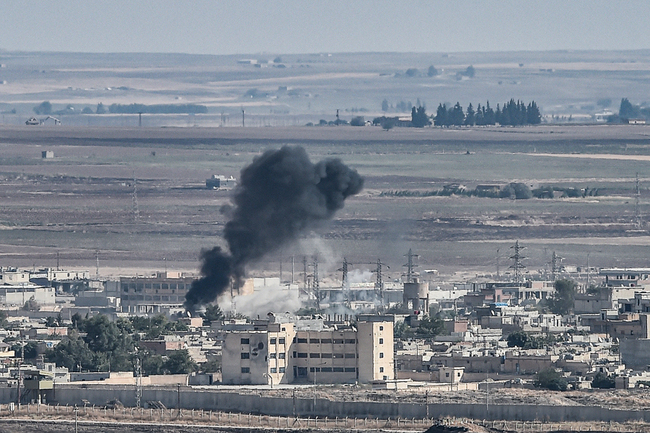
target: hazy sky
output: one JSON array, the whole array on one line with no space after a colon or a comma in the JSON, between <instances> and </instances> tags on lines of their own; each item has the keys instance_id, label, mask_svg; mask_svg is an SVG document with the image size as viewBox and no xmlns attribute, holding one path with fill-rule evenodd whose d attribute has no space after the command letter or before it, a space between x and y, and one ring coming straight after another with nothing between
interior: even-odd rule
<instances>
[{"instance_id":1,"label":"hazy sky","mask_svg":"<svg viewBox=\"0 0 650 433\"><path fill-rule=\"evenodd\" d=\"M218 1L161 0L149 1L127 0L68 0L27 2L15 0L0 0L0 50L97 52L171 52L209 54L278 53L397 51L431 52L578 49L650 49L650 1L642 0L548 0L544 1L526 0L382 1L293 0L281 1L247 0Z\"/></svg>"}]
</instances>

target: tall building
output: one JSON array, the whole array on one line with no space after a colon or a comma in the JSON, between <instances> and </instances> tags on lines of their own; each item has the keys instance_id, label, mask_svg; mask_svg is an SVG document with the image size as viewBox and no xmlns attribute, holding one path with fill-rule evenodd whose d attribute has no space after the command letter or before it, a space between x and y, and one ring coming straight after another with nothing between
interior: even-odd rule
<instances>
[{"instance_id":1,"label":"tall building","mask_svg":"<svg viewBox=\"0 0 650 433\"><path fill-rule=\"evenodd\" d=\"M272 318L268 321L257 321L250 325L250 329L228 332L224 338L222 365L223 384L333 383L341 383L368 382L394 379L393 360L393 322L359 322L355 324L339 323L325 326L320 329L299 330L294 323L275 323Z\"/></svg>"}]
</instances>

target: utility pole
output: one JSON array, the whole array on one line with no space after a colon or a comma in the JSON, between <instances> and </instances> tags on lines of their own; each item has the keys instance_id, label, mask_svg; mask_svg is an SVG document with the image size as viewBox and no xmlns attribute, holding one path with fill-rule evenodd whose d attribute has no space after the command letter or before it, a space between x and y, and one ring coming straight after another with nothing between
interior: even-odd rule
<instances>
[{"instance_id":1,"label":"utility pole","mask_svg":"<svg viewBox=\"0 0 650 433\"><path fill-rule=\"evenodd\" d=\"M635 226L636 230L641 229L642 223L641 219L639 202L640 198L640 192L639 179L638 172L636 173L635 182Z\"/></svg>"},{"instance_id":2,"label":"utility pole","mask_svg":"<svg viewBox=\"0 0 650 433\"><path fill-rule=\"evenodd\" d=\"M313 261L313 292L315 296L317 309L320 311L320 289L318 266L318 256L314 254Z\"/></svg>"},{"instance_id":3,"label":"utility pole","mask_svg":"<svg viewBox=\"0 0 650 433\"><path fill-rule=\"evenodd\" d=\"M136 359L136 407L141 407L142 391L142 380L141 361L139 356L137 356Z\"/></svg>"},{"instance_id":4,"label":"utility pole","mask_svg":"<svg viewBox=\"0 0 650 433\"><path fill-rule=\"evenodd\" d=\"M137 180L135 176L135 172L133 172L133 182L132 203L132 208L134 221L137 222L139 218L139 211L137 195Z\"/></svg>"}]
</instances>

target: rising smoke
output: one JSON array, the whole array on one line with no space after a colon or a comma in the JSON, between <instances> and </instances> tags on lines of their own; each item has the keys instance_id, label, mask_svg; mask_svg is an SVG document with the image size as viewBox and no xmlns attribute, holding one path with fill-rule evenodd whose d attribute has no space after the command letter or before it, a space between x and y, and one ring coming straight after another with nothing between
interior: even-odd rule
<instances>
[{"instance_id":1,"label":"rising smoke","mask_svg":"<svg viewBox=\"0 0 650 433\"><path fill-rule=\"evenodd\" d=\"M301 232L331 218L335 212L343 207L346 198L361 191L364 178L337 159L328 159L312 164L304 148L285 146L278 150L268 150L241 171L241 177L233 198L234 207L231 211L231 219L225 224L224 237L228 245L229 253L217 247L202 252L201 278L195 281L186 295L185 307L191 312L199 305L212 302L227 289L231 281L238 287L242 284L247 264L295 240Z\"/></svg>"}]
</instances>

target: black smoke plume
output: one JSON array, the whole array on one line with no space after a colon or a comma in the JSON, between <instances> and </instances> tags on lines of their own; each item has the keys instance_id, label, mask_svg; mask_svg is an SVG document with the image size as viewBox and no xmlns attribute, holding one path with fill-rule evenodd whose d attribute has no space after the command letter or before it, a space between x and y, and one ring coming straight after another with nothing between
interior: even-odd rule
<instances>
[{"instance_id":1,"label":"black smoke plume","mask_svg":"<svg viewBox=\"0 0 650 433\"><path fill-rule=\"evenodd\" d=\"M355 170L351 169L337 159L329 159L313 164L303 148L286 146L278 150L268 150L241 171L240 180L234 195L234 207L231 212L231 218L225 225L224 236L229 248L229 253L218 247L202 252L201 278L194 282L186 296L185 307L192 312L197 305L212 302L227 289L232 279L236 287L241 285L247 264L295 240L300 233L322 221L330 219L336 211L342 208L346 198L361 191L364 179Z\"/></svg>"}]
</instances>

